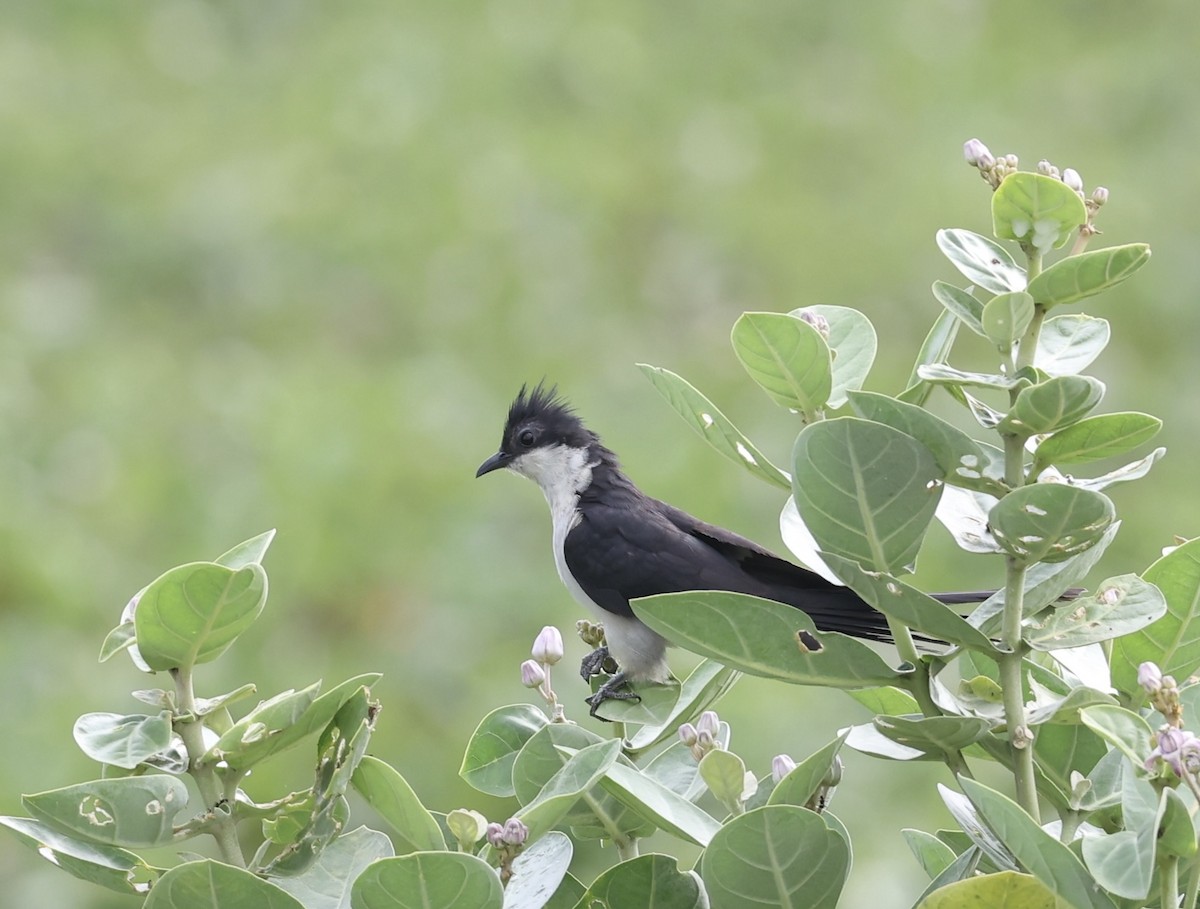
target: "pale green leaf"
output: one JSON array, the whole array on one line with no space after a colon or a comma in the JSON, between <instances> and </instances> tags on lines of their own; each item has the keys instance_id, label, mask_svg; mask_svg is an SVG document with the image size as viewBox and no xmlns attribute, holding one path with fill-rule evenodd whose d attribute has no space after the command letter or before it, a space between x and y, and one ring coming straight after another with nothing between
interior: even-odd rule
<instances>
[{"instance_id":1,"label":"pale green leaf","mask_svg":"<svg viewBox=\"0 0 1200 909\"><path fill-rule=\"evenodd\" d=\"M500 797L513 796L512 768L516 756L524 744L547 722L544 712L531 705L512 705L495 709L481 721L468 742L459 774L467 783L480 792Z\"/></svg>"},{"instance_id":2,"label":"pale green leaf","mask_svg":"<svg viewBox=\"0 0 1200 909\"><path fill-rule=\"evenodd\" d=\"M1022 487L1007 494L989 513L989 525L995 539L1011 554L1027 564L1042 561L1053 562L1067 559L1095 545L1115 519L1115 510L1111 501L1102 494L1059 484L1042 483Z\"/></svg>"},{"instance_id":3,"label":"pale green leaf","mask_svg":"<svg viewBox=\"0 0 1200 909\"><path fill-rule=\"evenodd\" d=\"M1048 267L1029 283L1028 291L1039 305L1048 308L1052 306L1070 304L1108 289L1122 282L1143 266L1150 259L1150 248L1145 244L1137 243L1091 251L1062 259Z\"/></svg>"},{"instance_id":4,"label":"pale green leaf","mask_svg":"<svg viewBox=\"0 0 1200 909\"><path fill-rule=\"evenodd\" d=\"M812 419L827 405L832 389L832 367L829 346L815 328L799 318L788 314L770 313L743 313L734 324L731 337L735 353L749 374L779 405L802 413L808 421Z\"/></svg>"},{"instance_id":5,"label":"pale green leaf","mask_svg":"<svg viewBox=\"0 0 1200 909\"><path fill-rule=\"evenodd\" d=\"M402 854L415 851L444 849L446 845L440 828L433 816L424 806L402 775L389 764L375 757L366 754L352 774L352 785L392 829Z\"/></svg>"},{"instance_id":6,"label":"pale green leaf","mask_svg":"<svg viewBox=\"0 0 1200 909\"><path fill-rule=\"evenodd\" d=\"M1131 574L1108 579L1101 584L1094 593L1065 602L1031 620L1023 633L1024 640L1034 649L1047 651L1078 647L1115 638L1141 630L1163 615L1167 608L1165 599L1157 587Z\"/></svg>"},{"instance_id":7,"label":"pale green leaf","mask_svg":"<svg viewBox=\"0 0 1200 909\"><path fill-rule=\"evenodd\" d=\"M354 882L351 893L351 906L355 909L502 909L503 892L498 875L492 867L473 855L450 852L419 852L409 855L383 859L369 865Z\"/></svg>"},{"instance_id":8,"label":"pale green leaf","mask_svg":"<svg viewBox=\"0 0 1200 909\"><path fill-rule=\"evenodd\" d=\"M1023 291L1027 285L1025 271L1016 264L1007 250L988 238L963 229L944 229L937 232L936 239L937 245L950 261L971 283L997 294L1012 291Z\"/></svg>"},{"instance_id":9,"label":"pale green leaf","mask_svg":"<svg viewBox=\"0 0 1200 909\"><path fill-rule=\"evenodd\" d=\"M142 909L309 909L293 896L271 883L245 870L211 860L202 860L179 865L169 870L154 886Z\"/></svg>"},{"instance_id":10,"label":"pale green leaf","mask_svg":"<svg viewBox=\"0 0 1200 909\"><path fill-rule=\"evenodd\" d=\"M1023 245L1032 246L1044 254L1055 248L1063 246L1078 228L1086 222L1087 214L1085 206L1079 195L1059 179L1038 173L1017 172L1007 175L992 196L993 232L997 238L1021 241Z\"/></svg>"}]
</instances>

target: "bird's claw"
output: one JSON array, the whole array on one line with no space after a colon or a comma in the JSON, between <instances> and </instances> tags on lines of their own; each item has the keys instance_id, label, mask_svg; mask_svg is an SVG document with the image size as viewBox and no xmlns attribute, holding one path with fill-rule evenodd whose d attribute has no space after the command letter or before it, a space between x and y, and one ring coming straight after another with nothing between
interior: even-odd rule
<instances>
[{"instance_id":1,"label":"bird's claw","mask_svg":"<svg viewBox=\"0 0 1200 909\"><path fill-rule=\"evenodd\" d=\"M615 674L616 666L609 653L607 646L600 646L593 650L582 659L580 666L580 675L586 682L593 677L604 672Z\"/></svg>"},{"instance_id":2,"label":"bird's claw","mask_svg":"<svg viewBox=\"0 0 1200 909\"><path fill-rule=\"evenodd\" d=\"M628 681L624 673L618 672L585 701L590 707L589 716L607 722L612 722L597 714L598 708L608 700L641 700L641 696L628 687Z\"/></svg>"}]
</instances>

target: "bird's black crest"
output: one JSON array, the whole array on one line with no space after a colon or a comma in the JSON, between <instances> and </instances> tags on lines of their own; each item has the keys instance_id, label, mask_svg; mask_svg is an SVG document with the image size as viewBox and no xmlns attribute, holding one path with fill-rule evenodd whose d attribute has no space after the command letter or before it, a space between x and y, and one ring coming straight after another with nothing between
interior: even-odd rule
<instances>
[{"instance_id":1,"label":"bird's black crest","mask_svg":"<svg viewBox=\"0 0 1200 909\"><path fill-rule=\"evenodd\" d=\"M573 447L587 447L597 440L595 435L585 428L582 422L570 406L559 394L556 386L547 387L543 381L531 389L523 385L510 407L505 426L502 448L510 451L519 450L521 446L515 443L517 433L529 428L537 435L537 445L564 444Z\"/></svg>"}]
</instances>

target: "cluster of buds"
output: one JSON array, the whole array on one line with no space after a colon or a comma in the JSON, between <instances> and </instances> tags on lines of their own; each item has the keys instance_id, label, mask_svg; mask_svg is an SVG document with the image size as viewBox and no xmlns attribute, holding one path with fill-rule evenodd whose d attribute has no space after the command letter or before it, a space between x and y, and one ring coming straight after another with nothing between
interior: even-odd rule
<instances>
[{"instance_id":1,"label":"cluster of buds","mask_svg":"<svg viewBox=\"0 0 1200 909\"><path fill-rule=\"evenodd\" d=\"M698 762L707 754L722 747L717 738L720 724L719 718L716 712L709 710L702 713L695 724L689 723L682 724L678 731L679 738L690 750L693 757Z\"/></svg>"},{"instance_id":2,"label":"cluster of buds","mask_svg":"<svg viewBox=\"0 0 1200 909\"><path fill-rule=\"evenodd\" d=\"M1170 675L1164 675L1159 667L1154 662L1142 662L1138 669L1138 684L1149 694L1151 705L1166 719L1169 726L1180 729L1183 722L1183 708L1177 681Z\"/></svg>"},{"instance_id":3,"label":"cluster of buds","mask_svg":"<svg viewBox=\"0 0 1200 909\"><path fill-rule=\"evenodd\" d=\"M596 649L605 645L606 641L603 623L594 623L587 620L579 620L576 624L577 635L589 648Z\"/></svg>"},{"instance_id":4,"label":"cluster of buds","mask_svg":"<svg viewBox=\"0 0 1200 909\"><path fill-rule=\"evenodd\" d=\"M512 866L513 862L523 849L529 833L527 826L514 816L502 825L496 822L489 823L486 829L486 840L495 850L500 863L500 878L502 884L507 884L513 875Z\"/></svg>"},{"instance_id":5,"label":"cluster of buds","mask_svg":"<svg viewBox=\"0 0 1200 909\"><path fill-rule=\"evenodd\" d=\"M828 341L830 334L830 326L828 320L822 315L810 309L802 309L799 314L800 320L805 322L810 325L821 335L824 340Z\"/></svg>"},{"instance_id":6,"label":"cluster of buds","mask_svg":"<svg viewBox=\"0 0 1200 909\"><path fill-rule=\"evenodd\" d=\"M524 686L538 691L550 706L552 710L551 722L566 722L563 709L551 685L551 667L559 662L564 654L564 645L561 633L554 626L545 626L537 636L531 650L532 659L524 661L521 666L521 679Z\"/></svg>"},{"instance_id":7,"label":"cluster of buds","mask_svg":"<svg viewBox=\"0 0 1200 909\"><path fill-rule=\"evenodd\" d=\"M1165 766L1170 768L1178 778L1193 778L1200 770L1200 740L1193 733L1165 724L1153 736L1154 747L1144 764L1146 770L1154 772Z\"/></svg>"},{"instance_id":8,"label":"cluster of buds","mask_svg":"<svg viewBox=\"0 0 1200 909\"><path fill-rule=\"evenodd\" d=\"M1017 172L1019 165L1019 158L1013 154L994 156L985 144L976 137L964 143L963 151L966 162L979 170L982 178L995 190L1009 174Z\"/></svg>"}]
</instances>

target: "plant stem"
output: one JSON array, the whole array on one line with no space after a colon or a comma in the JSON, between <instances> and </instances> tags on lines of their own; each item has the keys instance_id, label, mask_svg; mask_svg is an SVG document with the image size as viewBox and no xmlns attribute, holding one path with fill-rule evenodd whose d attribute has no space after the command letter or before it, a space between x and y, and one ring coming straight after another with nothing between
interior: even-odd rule
<instances>
[{"instance_id":1,"label":"plant stem","mask_svg":"<svg viewBox=\"0 0 1200 909\"><path fill-rule=\"evenodd\" d=\"M1063 813L1061 819L1061 824L1060 841L1065 845L1069 845L1072 841L1077 830L1083 818L1083 813L1079 811L1070 810Z\"/></svg>"},{"instance_id":2,"label":"plant stem","mask_svg":"<svg viewBox=\"0 0 1200 909\"><path fill-rule=\"evenodd\" d=\"M1179 904L1178 870L1179 860L1177 856L1170 856L1159 862L1160 880L1160 903L1161 909L1176 909Z\"/></svg>"},{"instance_id":3,"label":"plant stem","mask_svg":"<svg viewBox=\"0 0 1200 909\"><path fill-rule=\"evenodd\" d=\"M613 840L618 856L618 861L623 862L638 857L639 853L638 841L636 837L621 837Z\"/></svg>"},{"instance_id":4,"label":"plant stem","mask_svg":"<svg viewBox=\"0 0 1200 909\"><path fill-rule=\"evenodd\" d=\"M183 741L189 760L188 772L193 778L205 804L205 808L212 816L211 832L226 863L243 868L247 866L236 831L236 824L232 812L232 805L225 804L229 800L213 768L200 760L206 749L203 742L202 721L195 714L196 705L190 666L170 670L175 683L180 716L175 717L174 728Z\"/></svg>"},{"instance_id":5,"label":"plant stem","mask_svg":"<svg viewBox=\"0 0 1200 909\"><path fill-rule=\"evenodd\" d=\"M1182 905L1183 909L1196 909L1197 901L1197 896L1200 891L1200 861L1193 857L1184 898Z\"/></svg>"}]
</instances>

